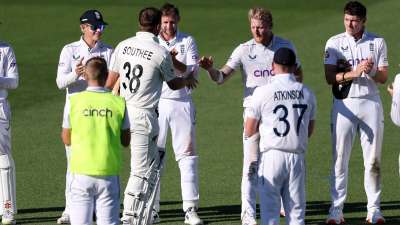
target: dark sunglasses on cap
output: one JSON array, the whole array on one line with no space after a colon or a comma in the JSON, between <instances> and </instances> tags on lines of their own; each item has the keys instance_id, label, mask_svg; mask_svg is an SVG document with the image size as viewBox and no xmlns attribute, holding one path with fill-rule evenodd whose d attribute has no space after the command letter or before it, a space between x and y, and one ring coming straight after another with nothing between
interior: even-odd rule
<instances>
[{"instance_id":1,"label":"dark sunglasses on cap","mask_svg":"<svg viewBox=\"0 0 400 225\"><path fill-rule=\"evenodd\" d=\"M101 24L95 25L91 24L87 24L93 32L97 32L95 31L100 30L100 32L103 32L106 26L106 25Z\"/></svg>"}]
</instances>

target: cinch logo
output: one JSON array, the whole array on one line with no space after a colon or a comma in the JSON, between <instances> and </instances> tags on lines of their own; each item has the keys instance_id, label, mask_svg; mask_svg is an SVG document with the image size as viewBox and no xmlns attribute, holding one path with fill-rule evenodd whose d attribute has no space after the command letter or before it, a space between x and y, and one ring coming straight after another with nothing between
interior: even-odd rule
<instances>
[{"instance_id":1,"label":"cinch logo","mask_svg":"<svg viewBox=\"0 0 400 225\"><path fill-rule=\"evenodd\" d=\"M86 117L112 117L112 110L108 109L109 108L104 109L100 109L90 108L88 109L84 109L83 111L83 115Z\"/></svg>"},{"instance_id":2,"label":"cinch logo","mask_svg":"<svg viewBox=\"0 0 400 225\"><path fill-rule=\"evenodd\" d=\"M354 66L359 64L361 61L366 60L368 59L364 58L366 59L360 58L362 59L356 58L355 59L351 59L347 60L349 64L353 66L354 68Z\"/></svg>"},{"instance_id":3,"label":"cinch logo","mask_svg":"<svg viewBox=\"0 0 400 225\"><path fill-rule=\"evenodd\" d=\"M254 77L261 77L272 76L274 75L272 69L271 70L265 69L263 70L255 70L254 73Z\"/></svg>"}]
</instances>

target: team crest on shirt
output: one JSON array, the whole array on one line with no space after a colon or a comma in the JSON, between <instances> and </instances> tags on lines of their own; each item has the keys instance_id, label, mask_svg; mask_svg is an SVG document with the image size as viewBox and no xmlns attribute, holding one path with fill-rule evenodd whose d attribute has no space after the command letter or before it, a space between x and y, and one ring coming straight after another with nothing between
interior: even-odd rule
<instances>
[{"instance_id":1,"label":"team crest on shirt","mask_svg":"<svg viewBox=\"0 0 400 225\"><path fill-rule=\"evenodd\" d=\"M80 55L72 55L72 56L74 60L78 60L80 57Z\"/></svg>"},{"instance_id":2,"label":"team crest on shirt","mask_svg":"<svg viewBox=\"0 0 400 225\"><path fill-rule=\"evenodd\" d=\"M185 53L185 46L184 45L180 45L180 51L182 55Z\"/></svg>"},{"instance_id":3,"label":"team crest on shirt","mask_svg":"<svg viewBox=\"0 0 400 225\"><path fill-rule=\"evenodd\" d=\"M250 60L252 60L256 59L257 55L252 56L252 55L249 54L248 56Z\"/></svg>"},{"instance_id":4,"label":"team crest on shirt","mask_svg":"<svg viewBox=\"0 0 400 225\"><path fill-rule=\"evenodd\" d=\"M346 47L341 46L341 50L344 52L348 51L348 48L350 47L346 46Z\"/></svg>"},{"instance_id":5,"label":"team crest on shirt","mask_svg":"<svg viewBox=\"0 0 400 225\"><path fill-rule=\"evenodd\" d=\"M371 53L372 52L374 51L374 43L371 42L369 45L369 49Z\"/></svg>"}]
</instances>

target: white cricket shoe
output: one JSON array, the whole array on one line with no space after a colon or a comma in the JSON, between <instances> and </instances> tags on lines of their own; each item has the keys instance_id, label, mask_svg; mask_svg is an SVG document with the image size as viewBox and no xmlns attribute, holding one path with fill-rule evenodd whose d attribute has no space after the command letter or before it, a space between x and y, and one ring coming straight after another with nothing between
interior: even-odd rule
<instances>
[{"instance_id":1,"label":"white cricket shoe","mask_svg":"<svg viewBox=\"0 0 400 225\"><path fill-rule=\"evenodd\" d=\"M196 211L196 209L191 207L191 208L188 209L185 214L185 219L184 223L186 224L195 225L202 225L203 223L203 222L199 217Z\"/></svg>"},{"instance_id":2,"label":"white cricket shoe","mask_svg":"<svg viewBox=\"0 0 400 225\"><path fill-rule=\"evenodd\" d=\"M244 213L244 214L241 219L242 221L242 225L257 225L257 222L255 218L251 216L247 213Z\"/></svg>"},{"instance_id":3,"label":"white cricket shoe","mask_svg":"<svg viewBox=\"0 0 400 225\"><path fill-rule=\"evenodd\" d=\"M16 220L14 219L14 215L10 212L9 211L5 211L5 212L2 217L2 224L5 225L11 225L16 224Z\"/></svg>"},{"instance_id":4,"label":"white cricket shoe","mask_svg":"<svg viewBox=\"0 0 400 225\"><path fill-rule=\"evenodd\" d=\"M57 219L57 224L70 224L70 218L69 214L65 213L62 213L61 217Z\"/></svg>"},{"instance_id":5,"label":"white cricket shoe","mask_svg":"<svg viewBox=\"0 0 400 225\"><path fill-rule=\"evenodd\" d=\"M367 214L366 222L369 224L384 224L385 222L385 220L380 210L378 209L372 211L367 213Z\"/></svg>"},{"instance_id":6,"label":"white cricket shoe","mask_svg":"<svg viewBox=\"0 0 400 225\"><path fill-rule=\"evenodd\" d=\"M161 220L157 211L153 209L152 211L152 215L151 224L157 224L161 222Z\"/></svg>"},{"instance_id":7,"label":"white cricket shoe","mask_svg":"<svg viewBox=\"0 0 400 225\"><path fill-rule=\"evenodd\" d=\"M344 224L345 221L343 215L342 209L338 207L333 207L335 208L331 208L327 219L326 222L326 224L331 225Z\"/></svg>"}]
</instances>

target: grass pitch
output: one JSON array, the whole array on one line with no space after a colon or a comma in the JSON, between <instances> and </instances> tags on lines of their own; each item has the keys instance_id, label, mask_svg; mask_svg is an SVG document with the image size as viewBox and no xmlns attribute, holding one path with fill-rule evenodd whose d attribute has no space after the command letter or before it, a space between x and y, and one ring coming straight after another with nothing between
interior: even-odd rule
<instances>
[{"instance_id":1,"label":"grass pitch","mask_svg":"<svg viewBox=\"0 0 400 225\"><path fill-rule=\"evenodd\" d=\"M80 35L78 18L84 10L91 8L100 9L109 25L103 36L103 41L114 46L120 41L134 34L137 30L137 14L143 6L162 6L163 1L98 1L2 0L0 4L0 38L12 44L16 53L20 74L20 87L9 94L12 108L13 152L17 170L17 196L19 212L17 219L19 224L54 224L64 207L65 157L64 148L59 137L65 93L57 89L55 82L59 53L65 44L78 40ZM217 66L222 66L237 45L251 38L246 10L257 4L271 9L274 19L274 33L290 40L295 44L304 72L304 81L317 94L318 106L317 127L314 135L311 139L307 156L307 224L323 224L329 205L329 170L331 163L330 124L331 93L323 74L323 51L326 40L331 36L344 31L342 9L346 1L311 0L296 1L292 0L248 1L233 0L217 1L173 1L181 10L180 30L192 34L196 39L201 55L213 55ZM240 191L242 148L241 140L242 124L242 91L241 78L238 72L224 86L217 86L208 79L203 70L200 75L200 85L193 95L197 110L197 135L200 158L200 216L208 224L240 224ZM389 224L400 224L400 181L398 173L398 147L400 130L391 123L389 116L390 98L382 85L381 92L386 121L382 160L382 208ZM393 16L399 12L400 6L397 0L374 1L366 0L368 14L367 29L381 35L387 40L390 68L390 82L398 71L399 53L398 29L400 24ZM364 224L366 213L366 198L363 188L363 164L360 145L356 139L350 164L349 193L345 211L346 224ZM168 146L168 160L165 175L162 181L162 223L168 225L184 223L181 209L179 175L170 144ZM121 185L125 187L129 170L129 152L125 151L125 168L121 176Z\"/></svg>"}]
</instances>

